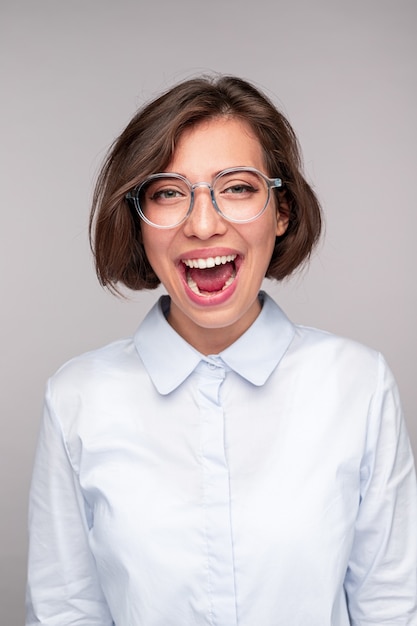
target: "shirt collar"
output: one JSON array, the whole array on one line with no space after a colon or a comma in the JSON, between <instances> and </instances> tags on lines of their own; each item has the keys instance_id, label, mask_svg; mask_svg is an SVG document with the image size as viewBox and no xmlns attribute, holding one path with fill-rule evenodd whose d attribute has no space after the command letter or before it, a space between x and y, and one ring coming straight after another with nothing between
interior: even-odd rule
<instances>
[{"instance_id":1,"label":"shirt collar","mask_svg":"<svg viewBox=\"0 0 417 626\"><path fill-rule=\"evenodd\" d=\"M225 350L220 355L230 368L253 384L259 386L265 383L284 355L292 340L295 333L295 327L271 297L264 292L260 292L259 296L262 306L261 312L249 329L235 342Z\"/></svg>"},{"instance_id":2,"label":"shirt collar","mask_svg":"<svg viewBox=\"0 0 417 626\"><path fill-rule=\"evenodd\" d=\"M174 390L191 374L200 362L210 359L200 353L184 340L168 323L166 317L169 308L170 298L163 295L146 316L134 336L135 346L157 390L164 395ZM259 295L262 305L262 309L260 314L248 330L234 343L218 355L228 367L254 385L260 386L264 384L278 364L291 342L295 332L294 326L274 301L263 291Z\"/></svg>"}]
</instances>

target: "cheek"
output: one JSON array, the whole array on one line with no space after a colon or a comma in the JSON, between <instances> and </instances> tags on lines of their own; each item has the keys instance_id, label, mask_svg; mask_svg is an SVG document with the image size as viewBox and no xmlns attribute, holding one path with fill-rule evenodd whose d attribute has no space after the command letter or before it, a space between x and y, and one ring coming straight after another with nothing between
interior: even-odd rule
<instances>
[{"instance_id":1,"label":"cheek","mask_svg":"<svg viewBox=\"0 0 417 626\"><path fill-rule=\"evenodd\" d=\"M265 254L273 249L277 233L278 226L278 222L275 209L271 207L270 211L262 216L261 217L259 222L252 223L251 236L256 246L261 248Z\"/></svg>"},{"instance_id":2,"label":"cheek","mask_svg":"<svg viewBox=\"0 0 417 626\"><path fill-rule=\"evenodd\" d=\"M259 253L262 257L265 272L268 267L270 263L272 257L276 242L276 238L278 233L279 225L276 215L275 211L276 210L272 211L269 219L265 228L260 236L259 241L260 251Z\"/></svg>"},{"instance_id":3,"label":"cheek","mask_svg":"<svg viewBox=\"0 0 417 626\"><path fill-rule=\"evenodd\" d=\"M168 248L167 233L151 227L151 226L144 224L142 227L142 241L147 258L154 270L156 270L156 266L160 265L160 261L164 259L166 251Z\"/></svg>"},{"instance_id":4,"label":"cheek","mask_svg":"<svg viewBox=\"0 0 417 626\"><path fill-rule=\"evenodd\" d=\"M245 232L243 236L246 241L249 257L252 267L252 271L263 274L265 273L270 263L276 240L276 226L277 222L273 213L261 216L257 221L245 225Z\"/></svg>"}]
</instances>

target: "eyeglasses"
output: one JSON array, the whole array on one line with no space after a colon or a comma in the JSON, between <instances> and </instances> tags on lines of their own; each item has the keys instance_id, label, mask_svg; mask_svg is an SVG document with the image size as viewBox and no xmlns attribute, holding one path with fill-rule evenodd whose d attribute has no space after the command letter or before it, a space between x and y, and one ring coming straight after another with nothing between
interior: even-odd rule
<instances>
[{"instance_id":1,"label":"eyeglasses","mask_svg":"<svg viewBox=\"0 0 417 626\"><path fill-rule=\"evenodd\" d=\"M239 223L248 223L258 218L265 210L270 199L271 188L282 188L282 180L278 178L269 178L257 169L250 167L237 167L224 170L217 174L211 183L205 182L192 183L182 175L174 173L159 173L151 175L126 195L126 199L132 202L139 215L145 222L154 227L164 229L174 228L186 220L191 214L194 203L194 192L197 187L207 187L210 191L212 203L217 213L230 222Z\"/></svg>"}]
</instances>

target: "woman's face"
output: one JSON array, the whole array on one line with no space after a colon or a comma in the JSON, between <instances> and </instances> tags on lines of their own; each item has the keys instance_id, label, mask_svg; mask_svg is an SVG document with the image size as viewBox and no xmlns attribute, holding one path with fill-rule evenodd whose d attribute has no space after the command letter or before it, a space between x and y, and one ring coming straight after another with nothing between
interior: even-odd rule
<instances>
[{"instance_id":1,"label":"woman's face","mask_svg":"<svg viewBox=\"0 0 417 626\"><path fill-rule=\"evenodd\" d=\"M202 353L213 354L223 350L247 330L260 312L258 293L272 255L276 237L284 233L288 224L287 210L280 214L273 194L263 214L253 222L242 224L228 222L215 211L208 187L196 187L194 206L191 214L185 222L173 229L161 230L142 222L143 243L149 261L171 298L171 306L168 321L182 337ZM182 174L192 183L205 181L210 183L217 173L227 168L250 165L267 175L261 145L248 124L235 118L216 118L197 125L183 132L167 171ZM199 261L199 266L215 266L202 269L190 269L191 261Z\"/></svg>"}]
</instances>

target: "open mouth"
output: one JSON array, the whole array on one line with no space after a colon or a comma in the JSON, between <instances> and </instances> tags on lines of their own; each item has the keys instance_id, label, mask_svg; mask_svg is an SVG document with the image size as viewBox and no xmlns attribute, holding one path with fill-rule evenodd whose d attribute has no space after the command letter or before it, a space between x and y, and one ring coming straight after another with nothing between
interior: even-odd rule
<instances>
[{"instance_id":1,"label":"open mouth","mask_svg":"<svg viewBox=\"0 0 417 626\"><path fill-rule=\"evenodd\" d=\"M191 259L182 259L185 269L186 280L189 287L196 295L211 296L225 290L234 282L237 271L235 262L237 254L225 255L205 258Z\"/></svg>"}]
</instances>

